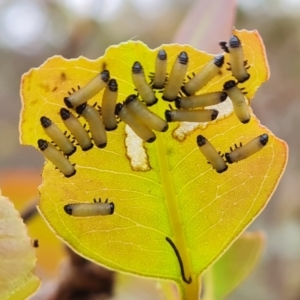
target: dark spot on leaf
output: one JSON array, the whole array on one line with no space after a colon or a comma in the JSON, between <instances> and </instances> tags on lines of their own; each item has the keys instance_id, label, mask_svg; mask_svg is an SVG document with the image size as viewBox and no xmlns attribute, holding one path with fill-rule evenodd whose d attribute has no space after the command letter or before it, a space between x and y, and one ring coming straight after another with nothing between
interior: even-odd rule
<instances>
[{"instance_id":1,"label":"dark spot on leaf","mask_svg":"<svg viewBox=\"0 0 300 300\"><path fill-rule=\"evenodd\" d=\"M64 81L68 78L67 77L65 73L63 71L60 76L61 80Z\"/></svg>"}]
</instances>

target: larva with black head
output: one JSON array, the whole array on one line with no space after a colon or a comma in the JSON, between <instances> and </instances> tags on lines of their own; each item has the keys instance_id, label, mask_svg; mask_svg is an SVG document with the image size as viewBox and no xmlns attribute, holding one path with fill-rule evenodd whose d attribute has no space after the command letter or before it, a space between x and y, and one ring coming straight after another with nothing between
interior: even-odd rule
<instances>
[{"instance_id":1,"label":"larva with black head","mask_svg":"<svg viewBox=\"0 0 300 300\"><path fill-rule=\"evenodd\" d=\"M171 102L176 100L182 84L186 75L186 74L188 67L188 62L189 60L187 52L183 51L182 50L173 64L171 72L164 89L162 99L166 101L170 101Z\"/></svg>"},{"instance_id":2,"label":"larva with black head","mask_svg":"<svg viewBox=\"0 0 300 300\"><path fill-rule=\"evenodd\" d=\"M60 113L60 115L64 123L67 128L75 138L78 143L84 152L85 151L90 150L93 146L93 144L90 137L85 129L76 117L68 110L64 108L61 108Z\"/></svg>"},{"instance_id":3,"label":"larva with black head","mask_svg":"<svg viewBox=\"0 0 300 300\"><path fill-rule=\"evenodd\" d=\"M110 75L108 70L104 70L98 75L89 81L86 85L79 89L69 96L64 98L64 102L67 107L70 108L75 108L80 105L86 102L100 92L106 86L108 81L109 81Z\"/></svg>"},{"instance_id":4,"label":"larva with black head","mask_svg":"<svg viewBox=\"0 0 300 300\"><path fill-rule=\"evenodd\" d=\"M242 46L241 42L237 36L234 35L230 38L229 43L230 65L230 68L234 77L238 80L238 82L242 83L249 79L250 75L247 71L245 66L244 55Z\"/></svg>"},{"instance_id":5,"label":"larva with black head","mask_svg":"<svg viewBox=\"0 0 300 300\"><path fill-rule=\"evenodd\" d=\"M187 97L184 97L176 99L175 104L175 105L178 109L182 108L183 109L187 109L204 107L218 104L226 100L228 95L224 92L211 92L213 93L209 93L200 95L195 95Z\"/></svg>"},{"instance_id":6,"label":"larva with black head","mask_svg":"<svg viewBox=\"0 0 300 300\"><path fill-rule=\"evenodd\" d=\"M227 167L226 163L222 157L212 144L203 136L198 134L196 142L200 150L207 160L218 173L226 172L225 171L229 168Z\"/></svg>"},{"instance_id":7,"label":"larva with black head","mask_svg":"<svg viewBox=\"0 0 300 300\"><path fill-rule=\"evenodd\" d=\"M40 119L41 124L45 132L56 145L62 150L65 155L69 156L73 154L76 150L76 148L65 135L58 127L56 124L51 121L48 117L44 116L43 115Z\"/></svg>"},{"instance_id":8,"label":"larva with black head","mask_svg":"<svg viewBox=\"0 0 300 300\"><path fill-rule=\"evenodd\" d=\"M66 177L71 177L71 176L75 175L76 171L74 167L68 159L57 149L52 145L45 140L39 138L38 143L38 147L45 157L47 159L52 162L52 164L56 166L64 175Z\"/></svg>"},{"instance_id":9,"label":"larva with black head","mask_svg":"<svg viewBox=\"0 0 300 300\"><path fill-rule=\"evenodd\" d=\"M162 89L164 86L166 81L167 61L167 54L165 50L164 49L160 49L158 52L155 65L155 70L153 82L152 87L154 89Z\"/></svg>"},{"instance_id":10,"label":"larva with black head","mask_svg":"<svg viewBox=\"0 0 300 300\"><path fill-rule=\"evenodd\" d=\"M146 142L151 143L155 141L156 140L156 136L152 130L144 123L124 105L120 104L119 102L116 106L115 113L120 119L122 121L128 125L140 138Z\"/></svg>"},{"instance_id":11,"label":"larva with black head","mask_svg":"<svg viewBox=\"0 0 300 300\"><path fill-rule=\"evenodd\" d=\"M94 143L98 148L102 148L106 147L107 143L107 136L101 116L98 110L93 106L91 106L86 103L82 104L76 108L76 112L80 115L88 122L90 130Z\"/></svg>"},{"instance_id":12,"label":"larva with black head","mask_svg":"<svg viewBox=\"0 0 300 300\"><path fill-rule=\"evenodd\" d=\"M114 209L115 207L113 202L108 203L108 199L107 198L105 202L101 202L100 198L98 203L95 198L93 203L78 203L68 204L64 206L64 211L68 214L75 217L82 217L99 216L99 215L103 216L110 215L114 213Z\"/></svg>"},{"instance_id":13,"label":"larva with black head","mask_svg":"<svg viewBox=\"0 0 300 300\"><path fill-rule=\"evenodd\" d=\"M181 109L179 110L166 110L165 113L165 117L168 123L169 122L177 122L175 121L184 122L208 122L212 121L216 119L218 115L218 110L212 109L187 110Z\"/></svg>"},{"instance_id":14,"label":"larva with black head","mask_svg":"<svg viewBox=\"0 0 300 300\"><path fill-rule=\"evenodd\" d=\"M208 84L213 78L219 74L220 70L224 63L224 55L217 55L209 62L192 78L186 83L185 84L181 89L184 94L188 96L194 95L195 93Z\"/></svg>"},{"instance_id":15,"label":"larva with black head","mask_svg":"<svg viewBox=\"0 0 300 300\"><path fill-rule=\"evenodd\" d=\"M228 96L231 100L233 105L234 111L236 115L241 122L245 124L249 122L251 117L249 111L249 109L244 96L243 92L237 87L237 83L233 80L228 80L230 81L225 82L223 87Z\"/></svg>"},{"instance_id":16,"label":"larva with black head","mask_svg":"<svg viewBox=\"0 0 300 300\"><path fill-rule=\"evenodd\" d=\"M115 114L115 108L117 100L118 94L118 85L116 80L114 79L110 79L105 89L103 96L102 102L101 113L104 125L106 130L109 131L115 130L117 127L117 122Z\"/></svg>"},{"instance_id":17,"label":"larva with black head","mask_svg":"<svg viewBox=\"0 0 300 300\"><path fill-rule=\"evenodd\" d=\"M230 39L227 47L227 42L221 41L219 44L224 51L230 54L230 67L231 68L227 69L232 71L232 75L237 79L239 83L242 83L246 81L250 78L250 74L246 70L249 69L249 65L247 68L247 61L244 60L244 54L241 41L240 40L236 35L232 35Z\"/></svg>"},{"instance_id":18,"label":"larva with black head","mask_svg":"<svg viewBox=\"0 0 300 300\"><path fill-rule=\"evenodd\" d=\"M265 147L268 142L269 138L268 134L263 134L253 139L249 142L243 146L239 147L234 150L233 151L231 147L231 152L229 153L225 153L225 157L227 162L231 164L235 162L238 162L244 159L245 159L261 150L261 149Z\"/></svg>"},{"instance_id":19,"label":"larva with black head","mask_svg":"<svg viewBox=\"0 0 300 300\"><path fill-rule=\"evenodd\" d=\"M143 122L150 128L156 131L163 132L167 131L168 127L168 123L163 119L151 111L140 101L136 95L130 95L126 98L125 102L126 106L130 112L131 112Z\"/></svg>"},{"instance_id":20,"label":"larva with black head","mask_svg":"<svg viewBox=\"0 0 300 300\"><path fill-rule=\"evenodd\" d=\"M133 63L132 70L132 80L137 90L141 97L145 102L147 106L151 106L157 103L158 100L149 84L147 83L142 65L137 61Z\"/></svg>"}]
</instances>

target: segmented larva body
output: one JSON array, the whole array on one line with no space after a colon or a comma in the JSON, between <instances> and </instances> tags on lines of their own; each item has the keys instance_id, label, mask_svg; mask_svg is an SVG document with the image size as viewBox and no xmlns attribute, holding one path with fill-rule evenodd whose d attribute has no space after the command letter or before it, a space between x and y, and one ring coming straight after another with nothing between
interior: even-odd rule
<instances>
[{"instance_id":1,"label":"segmented larva body","mask_svg":"<svg viewBox=\"0 0 300 300\"><path fill-rule=\"evenodd\" d=\"M211 92L213 93L209 93L200 95L195 95L187 97L184 97L176 99L175 104L178 109L182 108L183 109L187 109L204 107L218 104L226 100L227 96L228 95L224 92Z\"/></svg>"},{"instance_id":2,"label":"segmented larva body","mask_svg":"<svg viewBox=\"0 0 300 300\"><path fill-rule=\"evenodd\" d=\"M268 134L263 134L255 138L243 146L240 147L233 150L229 153L225 153L225 157L227 162L231 164L232 163L245 159L261 150L268 142L269 137Z\"/></svg>"},{"instance_id":3,"label":"segmented larva body","mask_svg":"<svg viewBox=\"0 0 300 300\"><path fill-rule=\"evenodd\" d=\"M153 83L152 88L155 89L161 89L164 87L166 80L167 60L167 54L164 49L160 49L158 52L155 65L155 70Z\"/></svg>"},{"instance_id":4,"label":"segmented larva body","mask_svg":"<svg viewBox=\"0 0 300 300\"><path fill-rule=\"evenodd\" d=\"M223 66L224 62L224 56L222 55L217 55L209 62L192 78L182 87L182 92L186 95L188 96L193 95L198 91L205 86L216 76L217 76L220 71L220 68Z\"/></svg>"},{"instance_id":5,"label":"segmented larva body","mask_svg":"<svg viewBox=\"0 0 300 300\"><path fill-rule=\"evenodd\" d=\"M56 124L52 122L48 117L42 116L40 119L41 124L45 132L56 145L62 150L65 155L69 156L73 154L76 150L76 148L65 135L57 126Z\"/></svg>"},{"instance_id":6,"label":"segmented larva body","mask_svg":"<svg viewBox=\"0 0 300 300\"><path fill-rule=\"evenodd\" d=\"M98 203L94 198L94 203L80 203L68 204L64 206L64 209L66 213L72 216L78 217L99 216L99 215L103 216L110 215L114 213L114 203L112 202L108 203L106 199L106 202L101 202L101 199Z\"/></svg>"},{"instance_id":7,"label":"segmented larva body","mask_svg":"<svg viewBox=\"0 0 300 300\"><path fill-rule=\"evenodd\" d=\"M140 101L136 95L131 95L126 98L125 102L126 106L130 112L131 112L137 117L141 119L147 126L156 131L163 132L167 131L168 127L168 123L163 119L151 111Z\"/></svg>"},{"instance_id":8,"label":"segmented larva body","mask_svg":"<svg viewBox=\"0 0 300 300\"><path fill-rule=\"evenodd\" d=\"M121 120L129 126L130 126L133 131L143 140L146 142L151 143L155 141L156 140L156 136L152 130L144 123L124 105L120 103L119 103L116 105L116 109L115 112Z\"/></svg>"},{"instance_id":9,"label":"segmented larva body","mask_svg":"<svg viewBox=\"0 0 300 300\"><path fill-rule=\"evenodd\" d=\"M242 46L241 42L237 36L234 35L230 38L229 43L230 64L230 65L233 76L238 80L238 82L242 83L249 79L250 75L247 71L245 67L244 55Z\"/></svg>"},{"instance_id":10,"label":"segmented larva body","mask_svg":"<svg viewBox=\"0 0 300 300\"><path fill-rule=\"evenodd\" d=\"M60 113L60 115L64 123L67 128L75 138L78 143L84 152L85 151L90 150L93 146L93 144L87 132L77 118L68 110L64 108L61 108Z\"/></svg>"},{"instance_id":11,"label":"segmented larva body","mask_svg":"<svg viewBox=\"0 0 300 300\"><path fill-rule=\"evenodd\" d=\"M188 55L185 51L181 51L174 63L163 93L162 99L166 101L175 101L177 97L182 84L186 74L188 67L188 59L189 61Z\"/></svg>"},{"instance_id":12,"label":"segmented larva body","mask_svg":"<svg viewBox=\"0 0 300 300\"><path fill-rule=\"evenodd\" d=\"M215 148L204 136L198 134L197 139L197 146L198 144L200 150L207 160L219 174L227 170L228 168L225 161Z\"/></svg>"},{"instance_id":13,"label":"segmented larva body","mask_svg":"<svg viewBox=\"0 0 300 300\"><path fill-rule=\"evenodd\" d=\"M84 103L76 108L76 112L79 114L88 122L90 130L94 143L98 148L102 148L106 147L107 143L107 136L102 119L99 112L95 107L91 106L86 103Z\"/></svg>"},{"instance_id":14,"label":"segmented larva body","mask_svg":"<svg viewBox=\"0 0 300 300\"><path fill-rule=\"evenodd\" d=\"M105 70L91 80L84 86L76 91L71 95L67 97L64 98L65 105L69 108L75 108L82 104L86 102L100 92L106 85L109 80L110 76L109 71Z\"/></svg>"},{"instance_id":15,"label":"segmented larva body","mask_svg":"<svg viewBox=\"0 0 300 300\"><path fill-rule=\"evenodd\" d=\"M57 149L52 145L45 140L39 138L38 143L38 147L45 157L47 159L53 163L64 175L66 177L70 177L74 175L75 175L76 171L74 167L66 157Z\"/></svg>"},{"instance_id":16,"label":"segmented larva body","mask_svg":"<svg viewBox=\"0 0 300 300\"><path fill-rule=\"evenodd\" d=\"M224 90L227 94L228 96L231 100L233 105L234 111L236 115L241 122L245 124L249 122L251 117L250 115L248 106L245 100L244 94L243 93L237 86L236 82L232 80L230 80L224 83Z\"/></svg>"},{"instance_id":17,"label":"segmented larva body","mask_svg":"<svg viewBox=\"0 0 300 300\"><path fill-rule=\"evenodd\" d=\"M118 94L118 85L116 80L114 79L110 79L108 83L104 92L102 102L101 113L104 125L106 130L109 131L115 130L117 127L117 123L115 113L115 108L117 100Z\"/></svg>"},{"instance_id":18,"label":"segmented larva body","mask_svg":"<svg viewBox=\"0 0 300 300\"><path fill-rule=\"evenodd\" d=\"M182 122L209 122L216 119L218 115L218 110L213 109L185 110L181 109L183 110L166 110L165 113L165 117L168 123L169 122L173 122L177 121Z\"/></svg>"},{"instance_id":19,"label":"segmented larva body","mask_svg":"<svg viewBox=\"0 0 300 300\"><path fill-rule=\"evenodd\" d=\"M157 103L158 100L149 84L147 83L142 65L138 62L137 61L133 64L132 69L132 79L135 86L142 99L144 100L147 106L151 106Z\"/></svg>"}]
</instances>

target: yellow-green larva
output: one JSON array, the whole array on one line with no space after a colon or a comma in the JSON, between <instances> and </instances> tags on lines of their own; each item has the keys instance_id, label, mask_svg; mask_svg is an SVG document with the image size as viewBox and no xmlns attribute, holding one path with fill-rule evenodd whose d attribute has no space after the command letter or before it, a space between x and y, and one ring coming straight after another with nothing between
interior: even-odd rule
<instances>
[{"instance_id":1,"label":"yellow-green larva","mask_svg":"<svg viewBox=\"0 0 300 300\"><path fill-rule=\"evenodd\" d=\"M147 106L151 106L157 103L158 100L149 84L147 83L142 65L137 61L133 63L132 70L132 79L135 86L142 99L144 100Z\"/></svg>"},{"instance_id":2,"label":"yellow-green larva","mask_svg":"<svg viewBox=\"0 0 300 300\"><path fill-rule=\"evenodd\" d=\"M250 78L250 74L246 71L249 67L246 67L247 61L244 61L244 54L241 42L239 38L237 36L233 35L230 39L227 47L227 43L223 41L219 43L222 49L226 52L230 54L230 67L231 68L227 69L232 71L232 75L237 79L239 83L242 83L246 81Z\"/></svg>"},{"instance_id":3,"label":"yellow-green larva","mask_svg":"<svg viewBox=\"0 0 300 300\"><path fill-rule=\"evenodd\" d=\"M165 117L168 123L169 122L173 122L177 121L182 122L208 122L216 119L218 115L218 110L212 109L187 110L181 109L179 110L166 110L165 113Z\"/></svg>"},{"instance_id":4,"label":"yellow-green larva","mask_svg":"<svg viewBox=\"0 0 300 300\"><path fill-rule=\"evenodd\" d=\"M64 209L66 213L72 216L78 217L82 217L99 216L99 215L103 216L110 215L114 213L114 204L113 202L107 203L108 199L107 198L106 202L101 202L101 200L100 199L98 203L95 198L93 203L78 203L68 204L64 206Z\"/></svg>"},{"instance_id":5,"label":"yellow-green larva","mask_svg":"<svg viewBox=\"0 0 300 300\"><path fill-rule=\"evenodd\" d=\"M163 119L151 111L140 101L136 95L131 95L126 98L125 103L128 110L134 114L144 122L147 126L156 131L163 132L167 131L168 127L168 123Z\"/></svg>"},{"instance_id":6,"label":"yellow-green larva","mask_svg":"<svg viewBox=\"0 0 300 300\"><path fill-rule=\"evenodd\" d=\"M115 108L117 100L118 94L118 85L116 80L114 79L110 79L105 89L103 96L102 102L101 113L104 125L106 130L109 131L115 130L117 127L117 123L115 113Z\"/></svg>"},{"instance_id":7,"label":"yellow-green larva","mask_svg":"<svg viewBox=\"0 0 300 300\"><path fill-rule=\"evenodd\" d=\"M188 67L188 62L189 60L188 55L185 51L181 51L174 63L169 77L165 86L163 94L162 99L166 101L171 101L169 102L175 101L177 97L182 84L186 74Z\"/></svg>"},{"instance_id":8,"label":"yellow-green larva","mask_svg":"<svg viewBox=\"0 0 300 300\"><path fill-rule=\"evenodd\" d=\"M82 116L88 122L90 130L94 143L97 147L102 148L106 147L107 143L107 134L100 114L98 110L93 106L91 106L86 103L82 104L76 108L76 112Z\"/></svg>"},{"instance_id":9,"label":"yellow-green larva","mask_svg":"<svg viewBox=\"0 0 300 300\"><path fill-rule=\"evenodd\" d=\"M231 152L229 153L225 153L225 157L227 162L231 164L232 163L245 159L261 150L268 142L269 137L268 134L263 134L255 138L243 146L238 147L237 149L237 145L235 150L234 151L231 147Z\"/></svg>"},{"instance_id":10,"label":"yellow-green larva","mask_svg":"<svg viewBox=\"0 0 300 300\"><path fill-rule=\"evenodd\" d=\"M71 177L71 176L75 175L76 171L74 167L68 159L57 149L52 145L45 140L39 138L38 143L38 147L45 157L47 159L53 163L64 175L66 177Z\"/></svg>"},{"instance_id":11,"label":"yellow-green larva","mask_svg":"<svg viewBox=\"0 0 300 300\"><path fill-rule=\"evenodd\" d=\"M204 136L198 134L197 139L197 146L198 144L200 150L207 160L219 174L227 170L228 168L225 161L215 148Z\"/></svg>"},{"instance_id":12,"label":"yellow-green larva","mask_svg":"<svg viewBox=\"0 0 300 300\"><path fill-rule=\"evenodd\" d=\"M156 136L152 130L144 123L124 105L120 104L119 102L116 106L115 114L125 123L143 140L149 143L151 143L155 141L156 140Z\"/></svg>"},{"instance_id":13,"label":"yellow-green larva","mask_svg":"<svg viewBox=\"0 0 300 300\"><path fill-rule=\"evenodd\" d=\"M165 50L164 49L160 49L158 52L155 65L155 71L154 75L153 84L152 85L153 89L161 89L164 87L166 80L167 60L167 54Z\"/></svg>"},{"instance_id":14,"label":"yellow-green larva","mask_svg":"<svg viewBox=\"0 0 300 300\"><path fill-rule=\"evenodd\" d=\"M76 117L68 110L64 108L61 108L60 113L60 115L65 125L71 133L75 138L82 149L83 151L87 151L93 147L93 144L90 137L85 129Z\"/></svg>"},{"instance_id":15,"label":"yellow-green larva","mask_svg":"<svg viewBox=\"0 0 300 300\"><path fill-rule=\"evenodd\" d=\"M207 84L220 72L220 68L223 66L224 62L224 56L222 55L217 55L209 62L192 78L182 87L182 92L186 95L188 96L193 95Z\"/></svg>"},{"instance_id":16,"label":"yellow-green larva","mask_svg":"<svg viewBox=\"0 0 300 300\"><path fill-rule=\"evenodd\" d=\"M82 104L86 102L100 92L106 85L109 80L110 76L109 71L105 70L100 73L100 74L96 76L92 79L84 86L76 91L72 94L67 97L64 98L65 105L69 108L75 108Z\"/></svg>"},{"instance_id":17,"label":"yellow-green larva","mask_svg":"<svg viewBox=\"0 0 300 300\"><path fill-rule=\"evenodd\" d=\"M242 91L237 87L237 83L233 80L230 80L224 83L224 90L227 94L228 96L231 100L233 105L234 111L236 115L241 122L245 124L249 122L251 117L250 115L248 106L246 102L245 97Z\"/></svg>"},{"instance_id":18,"label":"yellow-green larva","mask_svg":"<svg viewBox=\"0 0 300 300\"><path fill-rule=\"evenodd\" d=\"M63 152L65 155L69 156L73 154L76 150L76 148L70 141L62 131L58 128L56 124L51 121L48 117L42 116L40 119L41 124L45 132L52 140Z\"/></svg>"},{"instance_id":19,"label":"yellow-green larva","mask_svg":"<svg viewBox=\"0 0 300 300\"><path fill-rule=\"evenodd\" d=\"M204 107L218 104L226 100L227 96L226 92L213 92L211 93L204 94L198 95L191 95L193 96L179 98L175 100L175 104L177 108L187 109Z\"/></svg>"}]
</instances>

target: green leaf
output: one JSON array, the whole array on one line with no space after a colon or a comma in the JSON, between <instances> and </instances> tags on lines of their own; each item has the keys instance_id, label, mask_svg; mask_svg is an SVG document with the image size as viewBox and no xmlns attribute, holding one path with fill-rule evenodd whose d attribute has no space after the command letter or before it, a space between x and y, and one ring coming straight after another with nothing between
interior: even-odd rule
<instances>
[{"instance_id":1,"label":"green leaf","mask_svg":"<svg viewBox=\"0 0 300 300\"><path fill-rule=\"evenodd\" d=\"M221 300L236 288L252 271L257 264L262 254L265 244L265 235L260 231L255 232L246 232L239 237L231 246L204 274L203 278L205 287L203 300Z\"/></svg>"}]
</instances>

